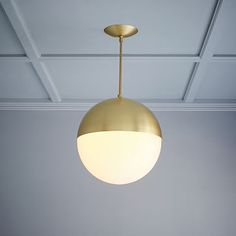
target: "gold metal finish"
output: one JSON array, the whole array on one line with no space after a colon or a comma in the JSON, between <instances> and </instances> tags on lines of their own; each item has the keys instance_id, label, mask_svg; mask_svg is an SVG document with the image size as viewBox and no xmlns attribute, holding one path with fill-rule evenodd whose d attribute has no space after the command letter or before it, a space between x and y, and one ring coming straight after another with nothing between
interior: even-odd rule
<instances>
[{"instance_id":1,"label":"gold metal finish","mask_svg":"<svg viewBox=\"0 0 236 236\"><path fill-rule=\"evenodd\" d=\"M105 28L104 31L106 33L111 36L115 37L119 37L120 48L119 53L119 83L118 98L121 98L122 94L122 59L123 55L122 51L123 49L123 38L132 36L138 32L138 29L135 27L131 25L117 24L113 25L111 25Z\"/></svg>"},{"instance_id":2,"label":"gold metal finish","mask_svg":"<svg viewBox=\"0 0 236 236\"><path fill-rule=\"evenodd\" d=\"M111 36L114 37L118 37L122 36L125 37L129 37L137 33L138 31L139 30L135 27L131 25L119 24L114 24L116 25L111 25L107 27L104 29L105 33L106 33Z\"/></svg>"},{"instance_id":3,"label":"gold metal finish","mask_svg":"<svg viewBox=\"0 0 236 236\"><path fill-rule=\"evenodd\" d=\"M123 43L123 36L120 36L119 39L120 47L119 62L119 87L118 98L121 98L122 94L122 58L123 54L122 51L123 47L122 49Z\"/></svg>"},{"instance_id":4,"label":"gold metal finish","mask_svg":"<svg viewBox=\"0 0 236 236\"><path fill-rule=\"evenodd\" d=\"M109 99L99 103L90 109L84 117L80 125L77 137L89 133L103 131L130 131L151 133L156 135L162 137L160 125L150 110L143 105L135 101L129 99L121 98L115 98L113 99Z\"/></svg>"},{"instance_id":5,"label":"gold metal finish","mask_svg":"<svg viewBox=\"0 0 236 236\"><path fill-rule=\"evenodd\" d=\"M155 164L160 154L162 139L162 132L158 121L150 110L143 105L135 101L128 99L122 97L122 70L123 42L124 38L131 36L138 32L136 27L129 25L111 25L104 29L108 35L119 38L119 88L117 98L108 99L97 104L88 111L82 120L77 135L77 145L80 157L84 165L88 170L92 174L97 178L108 183L115 184L125 184L133 182L145 176L152 168Z\"/></svg>"},{"instance_id":6,"label":"gold metal finish","mask_svg":"<svg viewBox=\"0 0 236 236\"><path fill-rule=\"evenodd\" d=\"M119 87L118 98L110 99L104 101L96 105L90 109L84 117L80 125L77 137L89 133L104 131L129 131L151 133L156 135L162 137L160 126L158 122L155 117L150 110L143 105L139 103L129 99L122 98L122 64L123 38L131 36L138 32L137 28L133 26L129 25L112 25L105 28L104 31L108 34L114 37L119 37L120 48L119 55Z\"/></svg>"}]
</instances>

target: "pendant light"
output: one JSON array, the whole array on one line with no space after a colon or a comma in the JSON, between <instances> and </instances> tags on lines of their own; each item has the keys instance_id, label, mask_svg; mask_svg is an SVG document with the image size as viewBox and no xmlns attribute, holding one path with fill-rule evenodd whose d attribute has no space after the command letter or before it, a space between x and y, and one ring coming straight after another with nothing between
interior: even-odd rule
<instances>
[{"instance_id":1,"label":"pendant light","mask_svg":"<svg viewBox=\"0 0 236 236\"><path fill-rule=\"evenodd\" d=\"M127 184L135 181L146 175L153 167L158 159L161 150L162 136L160 126L156 118L148 108L138 102L128 99L122 97L122 46L124 38L134 35L138 32L136 27L129 25L112 25L105 28L104 30L108 35L119 38L120 49L119 60L119 90L117 98L109 99L97 104L89 110L82 120L78 131L77 140L77 148L82 162L88 171L97 178L105 182L113 184Z\"/></svg>"}]
</instances>

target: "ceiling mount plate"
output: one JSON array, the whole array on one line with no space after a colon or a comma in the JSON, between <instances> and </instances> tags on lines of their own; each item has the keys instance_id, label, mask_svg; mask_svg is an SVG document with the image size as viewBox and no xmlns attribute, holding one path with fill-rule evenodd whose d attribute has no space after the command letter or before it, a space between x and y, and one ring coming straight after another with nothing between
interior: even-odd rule
<instances>
[{"instance_id":1,"label":"ceiling mount plate","mask_svg":"<svg viewBox=\"0 0 236 236\"><path fill-rule=\"evenodd\" d=\"M104 31L107 34L113 37L129 37L137 33L138 31L139 30L135 27L131 25L119 24L114 24L116 25L111 25L105 28Z\"/></svg>"}]
</instances>

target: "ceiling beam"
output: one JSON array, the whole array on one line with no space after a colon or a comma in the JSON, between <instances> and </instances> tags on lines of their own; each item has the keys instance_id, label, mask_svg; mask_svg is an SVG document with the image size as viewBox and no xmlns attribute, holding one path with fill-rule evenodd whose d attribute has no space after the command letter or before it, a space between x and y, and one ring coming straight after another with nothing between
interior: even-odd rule
<instances>
[{"instance_id":1,"label":"ceiling beam","mask_svg":"<svg viewBox=\"0 0 236 236\"><path fill-rule=\"evenodd\" d=\"M213 61L218 62L236 62L236 55L234 54L215 54L212 58Z\"/></svg>"},{"instance_id":2,"label":"ceiling beam","mask_svg":"<svg viewBox=\"0 0 236 236\"><path fill-rule=\"evenodd\" d=\"M194 68L184 95L183 100L186 102L193 102L195 99L200 86L203 79L205 75L209 61L212 59L217 42L220 40L220 32L219 28L221 27L219 22L222 16L224 11L223 8L223 0L218 0L215 7L208 29L201 48L199 56L200 56L200 61L195 64Z\"/></svg>"},{"instance_id":3,"label":"ceiling beam","mask_svg":"<svg viewBox=\"0 0 236 236\"><path fill-rule=\"evenodd\" d=\"M61 100L60 96L56 87L44 63L39 61L40 54L34 41L31 36L26 24L19 11L17 7L15 2L12 0L2 0L1 3L2 6L12 26L15 31L17 36L23 47L27 56L30 60L34 69L35 70L48 94L50 99L54 102L60 102Z\"/></svg>"},{"instance_id":4,"label":"ceiling beam","mask_svg":"<svg viewBox=\"0 0 236 236\"><path fill-rule=\"evenodd\" d=\"M198 56L186 54L124 54L123 56L125 60L128 59L132 59L136 60L143 59L153 60L164 61L183 61L194 62L198 62L200 61L200 57ZM42 54L40 58L40 61L56 60L79 60L88 58L89 59L108 59L106 58L113 59L111 58L117 59L119 56L119 54Z\"/></svg>"},{"instance_id":5,"label":"ceiling beam","mask_svg":"<svg viewBox=\"0 0 236 236\"><path fill-rule=\"evenodd\" d=\"M196 62L200 62L200 57L198 56L192 56L186 55L184 56L180 54L173 55L165 54L124 54L124 60L139 60L146 59L144 60L165 61L175 61ZM44 61L67 60L84 60L88 59L97 60L107 59L107 58L116 60L119 55L117 54L57 54L49 55L49 57L46 53L46 55L42 55L37 59L40 61L44 62ZM0 54L0 60L3 61L17 61L30 62L30 60L26 55L22 54ZM226 54L222 55L220 54L216 54L212 56L214 57L209 58L209 61L220 62L236 62L236 55Z\"/></svg>"},{"instance_id":6,"label":"ceiling beam","mask_svg":"<svg viewBox=\"0 0 236 236\"><path fill-rule=\"evenodd\" d=\"M200 58L199 56L189 55L173 54L175 55L165 54L124 54L124 60L139 60L146 59L144 60L164 61L175 61L196 62L200 62ZM38 60L43 62L53 60L51 61L60 60L84 60L88 59L97 60L107 59L107 58L116 60L119 55L117 54L52 54L54 55L42 54L38 59ZM30 60L26 55L22 54L0 54L0 60L3 61L17 61L30 62ZM236 55L232 54L216 54L212 56L214 57L209 58L209 61L220 62L236 62Z\"/></svg>"},{"instance_id":7,"label":"ceiling beam","mask_svg":"<svg viewBox=\"0 0 236 236\"><path fill-rule=\"evenodd\" d=\"M19 61L26 62L30 62L30 60L26 55L22 54L0 54L0 61Z\"/></svg>"},{"instance_id":8,"label":"ceiling beam","mask_svg":"<svg viewBox=\"0 0 236 236\"><path fill-rule=\"evenodd\" d=\"M40 102L25 102L27 101L21 102L0 102L0 111L2 110L6 111L7 110L30 111L87 111L100 100L94 101L89 101L82 100L84 101L70 102L63 101L59 103L45 102L46 101ZM154 112L157 111L166 111L170 112L177 111L232 111L236 112L236 105L235 101L227 101L224 103L220 102L220 103L215 102L215 103L204 101L205 102L186 103L182 101L172 102L158 102L152 101L154 102L143 102L148 108Z\"/></svg>"}]
</instances>

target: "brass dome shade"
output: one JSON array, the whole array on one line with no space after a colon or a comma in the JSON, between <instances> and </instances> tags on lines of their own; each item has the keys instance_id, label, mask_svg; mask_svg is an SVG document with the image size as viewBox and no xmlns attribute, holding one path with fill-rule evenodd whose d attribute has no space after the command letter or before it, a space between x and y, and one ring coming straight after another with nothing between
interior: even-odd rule
<instances>
[{"instance_id":1,"label":"brass dome shade","mask_svg":"<svg viewBox=\"0 0 236 236\"><path fill-rule=\"evenodd\" d=\"M120 34L120 66L119 89L118 98L109 99L97 104L89 110L82 120L78 131L77 140L78 151L82 162L89 172L97 178L105 182L113 184L125 184L133 182L145 176L153 167L158 159L160 153L162 140L161 128L157 120L151 111L143 105L135 101L121 97L122 61L122 43L123 37L131 36L138 31L135 27L128 25L114 25L106 28L104 32L108 31L108 34L115 37Z\"/></svg>"},{"instance_id":2,"label":"brass dome shade","mask_svg":"<svg viewBox=\"0 0 236 236\"><path fill-rule=\"evenodd\" d=\"M89 110L82 120L79 129L78 133L78 137L82 135L95 132L106 131L125 131L144 132L153 134L161 137L161 130L158 122L152 112L148 108L141 104L137 102L130 99L122 98L112 98L114 99L109 99L97 104Z\"/></svg>"}]
</instances>

